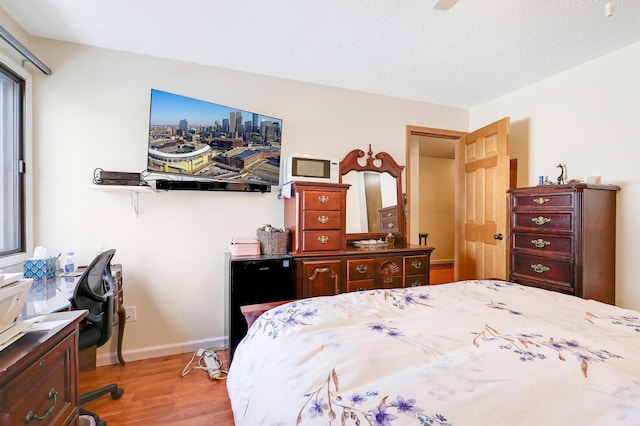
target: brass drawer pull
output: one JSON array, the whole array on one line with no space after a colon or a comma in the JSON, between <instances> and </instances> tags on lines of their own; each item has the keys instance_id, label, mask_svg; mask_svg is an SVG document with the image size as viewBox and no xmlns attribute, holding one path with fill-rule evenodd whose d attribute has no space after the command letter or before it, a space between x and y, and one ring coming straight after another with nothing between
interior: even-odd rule
<instances>
[{"instance_id":1,"label":"brass drawer pull","mask_svg":"<svg viewBox=\"0 0 640 426\"><path fill-rule=\"evenodd\" d=\"M409 287L413 287L420 286L421 284L421 282L419 281L414 281L408 284Z\"/></svg>"},{"instance_id":2,"label":"brass drawer pull","mask_svg":"<svg viewBox=\"0 0 640 426\"><path fill-rule=\"evenodd\" d=\"M361 274L365 274L367 271L367 265L359 265L355 268L357 272Z\"/></svg>"},{"instance_id":3,"label":"brass drawer pull","mask_svg":"<svg viewBox=\"0 0 640 426\"><path fill-rule=\"evenodd\" d=\"M324 235L320 236L316 239L322 244L326 244L329 240L329 237Z\"/></svg>"},{"instance_id":4,"label":"brass drawer pull","mask_svg":"<svg viewBox=\"0 0 640 426\"><path fill-rule=\"evenodd\" d=\"M537 225L543 225L550 222L551 220L552 219L540 216L538 217L530 219Z\"/></svg>"},{"instance_id":5,"label":"brass drawer pull","mask_svg":"<svg viewBox=\"0 0 640 426\"><path fill-rule=\"evenodd\" d=\"M548 245L550 245L550 242L542 239L538 239L536 240L532 240L531 242L535 247L539 248L543 248Z\"/></svg>"},{"instance_id":6,"label":"brass drawer pull","mask_svg":"<svg viewBox=\"0 0 640 426\"><path fill-rule=\"evenodd\" d=\"M534 197L533 202L539 205L544 204L550 201L548 198L544 198L540 197L539 198L535 198Z\"/></svg>"},{"instance_id":7,"label":"brass drawer pull","mask_svg":"<svg viewBox=\"0 0 640 426\"><path fill-rule=\"evenodd\" d=\"M411 262L411 266L416 269L420 269L422 265L421 261L417 260L415 260Z\"/></svg>"},{"instance_id":8,"label":"brass drawer pull","mask_svg":"<svg viewBox=\"0 0 640 426\"><path fill-rule=\"evenodd\" d=\"M325 224L329 221L329 217L325 215L322 215L317 217L318 222L322 223L320 224Z\"/></svg>"},{"instance_id":9,"label":"brass drawer pull","mask_svg":"<svg viewBox=\"0 0 640 426\"><path fill-rule=\"evenodd\" d=\"M383 280L384 284L390 284L394 282L393 278L386 278Z\"/></svg>"},{"instance_id":10,"label":"brass drawer pull","mask_svg":"<svg viewBox=\"0 0 640 426\"><path fill-rule=\"evenodd\" d=\"M385 226L390 229L395 228L395 224L391 223L389 223Z\"/></svg>"},{"instance_id":11,"label":"brass drawer pull","mask_svg":"<svg viewBox=\"0 0 640 426\"><path fill-rule=\"evenodd\" d=\"M45 412L42 416L36 415L33 411L29 411L25 419L25 424L29 424L31 421L36 420L41 421L45 419L53 413L57 400L57 392L53 387L48 394L48 399L53 401L51 405Z\"/></svg>"},{"instance_id":12,"label":"brass drawer pull","mask_svg":"<svg viewBox=\"0 0 640 426\"><path fill-rule=\"evenodd\" d=\"M325 204L331 199L328 196L324 195L319 195L317 199L321 204Z\"/></svg>"},{"instance_id":13,"label":"brass drawer pull","mask_svg":"<svg viewBox=\"0 0 640 426\"><path fill-rule=\"evenodd\" d=\"M531 265L531 267L534 271L535 272L540 274L550 270L551 269L547 266L540 264L535 264Z\"/></svg>"}]
</instances>

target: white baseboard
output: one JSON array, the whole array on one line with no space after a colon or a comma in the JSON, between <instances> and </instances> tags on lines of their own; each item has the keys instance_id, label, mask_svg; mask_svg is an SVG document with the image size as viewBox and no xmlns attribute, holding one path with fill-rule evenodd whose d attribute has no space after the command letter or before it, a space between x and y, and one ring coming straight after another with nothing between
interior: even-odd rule
<instances>
[{"instance_id":1,"label":"white baseboard","mask_svg":"<svg viewBox=\"0 0 640 426\"><path fill-rule=\"evenodd\" d=\"M126 362L135 361L158 357L197 351L200 348L224 348L228 347L228 338L224 337L219 338L179 343L179 344L151 347L127 351L123 351L123 357ZM98 353L96 359L96 366L112 365L119 364L116 351L110 353L102 354Z\"/></svg>"}]
</instances>

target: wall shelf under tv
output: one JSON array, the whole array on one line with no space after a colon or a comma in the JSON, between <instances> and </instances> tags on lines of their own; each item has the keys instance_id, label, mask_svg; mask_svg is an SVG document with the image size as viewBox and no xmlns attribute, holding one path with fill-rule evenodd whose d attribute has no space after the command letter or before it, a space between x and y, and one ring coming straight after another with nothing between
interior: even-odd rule
<instances>
[{"instance_id":1,"label":"wall shelf under tv","mask_svg":"<svg viewBox=\"0 0 640 426\"><path fill-rule=\"evenodd\" d=\"M252 192L271 192L271 185L267 183L261 183L241 181L219 181L197 180L172 180L156 179L155 184L156 190L183 190L206 191L229 191Z\"/></svg>"}]
</instances>

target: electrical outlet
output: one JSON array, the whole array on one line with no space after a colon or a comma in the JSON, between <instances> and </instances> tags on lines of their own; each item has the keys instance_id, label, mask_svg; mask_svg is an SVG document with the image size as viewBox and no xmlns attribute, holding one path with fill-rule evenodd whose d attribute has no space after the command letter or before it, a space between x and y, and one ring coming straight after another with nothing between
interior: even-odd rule
<instances>
[{"instance_id":1,"label":"electrical outlet","mask_svg":"<svg viewBox=\"0 0 640 426\"><path fill-rule=\"evenodd\" d=\"M131 321L136 321L136 307L134 306L127 306L129 307L125 307L126 319L128 322Z\"/></svg>"}]
</instances>

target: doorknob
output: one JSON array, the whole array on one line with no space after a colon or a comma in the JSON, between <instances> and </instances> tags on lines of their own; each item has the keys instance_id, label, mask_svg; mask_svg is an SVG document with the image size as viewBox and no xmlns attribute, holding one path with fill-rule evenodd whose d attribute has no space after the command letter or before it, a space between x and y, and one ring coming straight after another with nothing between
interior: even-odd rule
<instances>
[{"instance_id":1,"label":"doorknob","mask_svg":"<svg viewBox=\"0 0 640 426\"><path fill-rule=\"evenodd\" d=\"M504 238L502 234L494 234L493 237L494 239L499 240L503 240L503 238Z\"/></svg>"}]
</instances>

